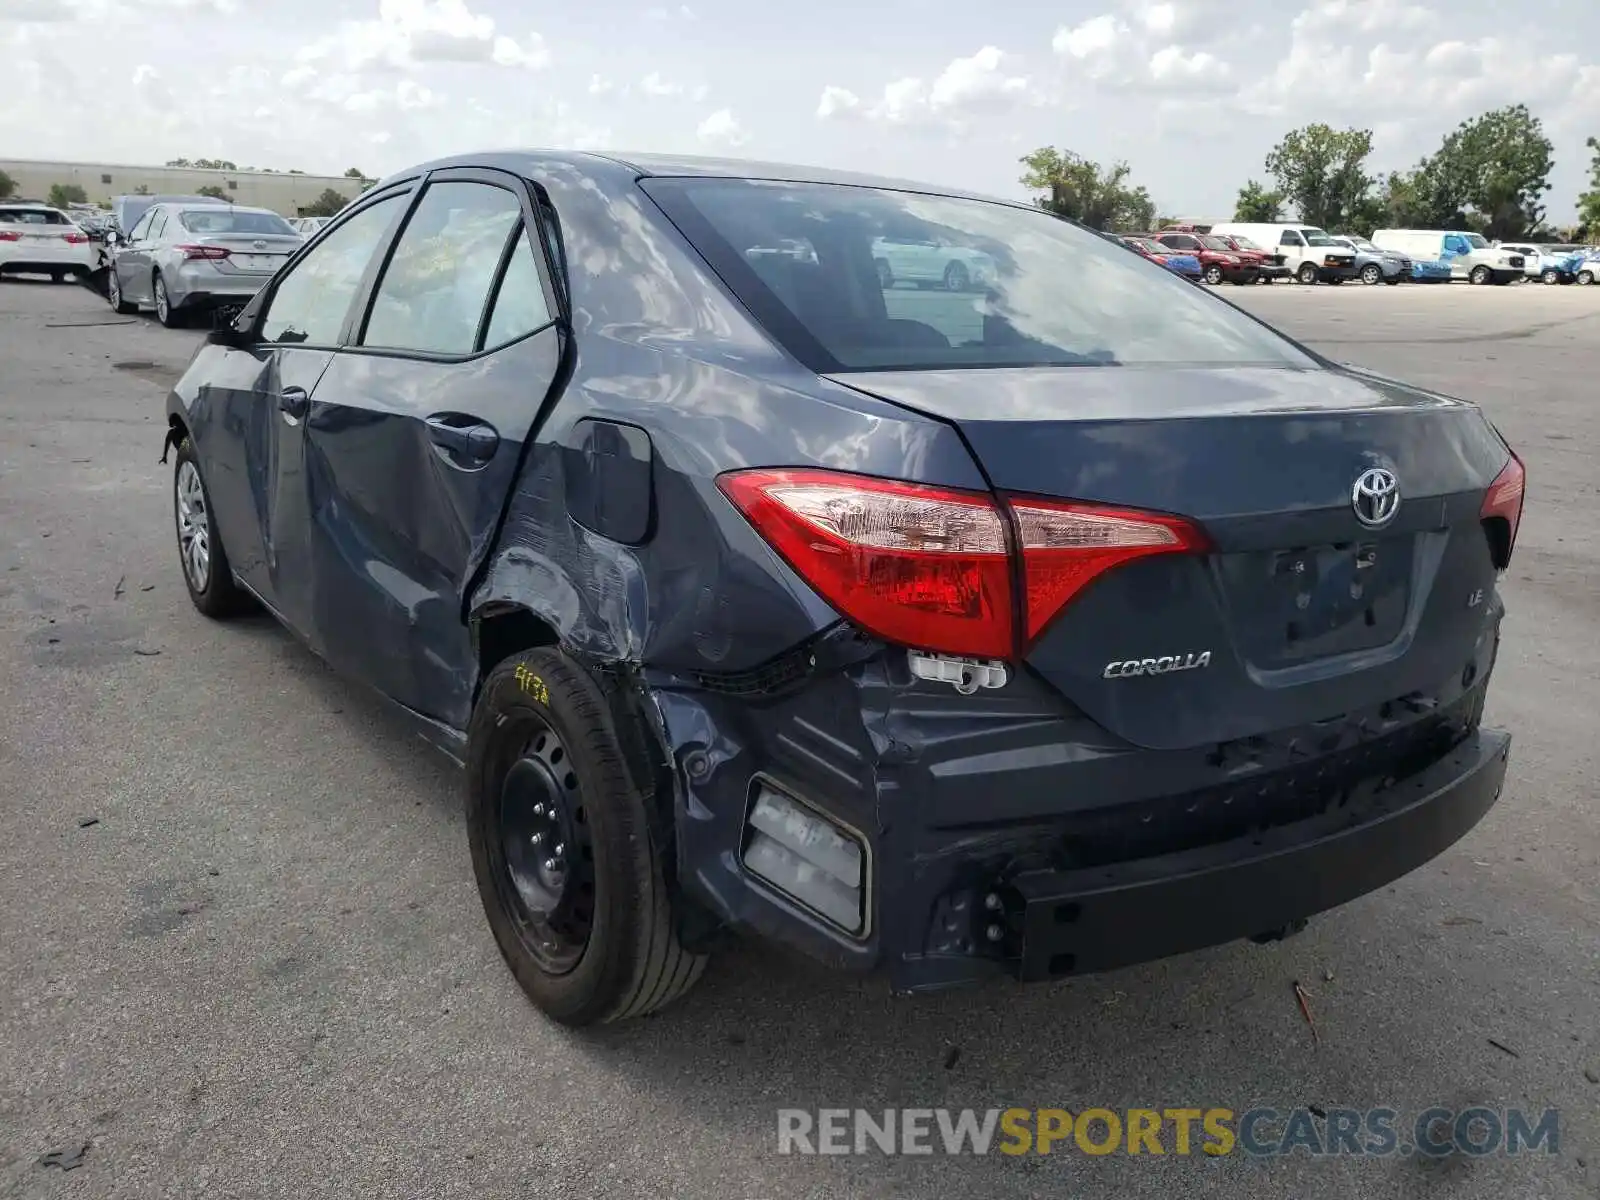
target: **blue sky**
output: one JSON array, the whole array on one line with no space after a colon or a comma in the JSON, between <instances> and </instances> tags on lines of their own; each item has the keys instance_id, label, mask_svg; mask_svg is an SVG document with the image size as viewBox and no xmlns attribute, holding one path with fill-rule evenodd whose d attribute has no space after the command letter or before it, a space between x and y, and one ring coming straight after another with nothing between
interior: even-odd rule
<instances>
[{"instance_id":1,"label":"blue sky","mask_svg":"<svg viewBox=\"0 0 1600 1200\"><path fill-rule=\"evenodd\" d=\"M1312 120L1373 128L1376 168L1408 167L1460 119L1505 103L1528 102L1557 145L1551 216L1569 218L1588 171L1584 138L1600 134L1600 4L1593 0L1524 0L1513 10L1481 0L1069 0L1001 3L816 0L794 7L729 0L585 0L585 4L516 4L501 0L0 0L0 61L7 64L0 118L0 156L157 163L180 155L336 174L352 164L377 175L427 157L474 148L532 145L719 153L878 171L1017 197L1020 155L1049 143L1104 161L1123 157L1169 215L1227 215L1240 182L1262 174L1262 157L1283 130Z\"/></svg>"}]
</instances>

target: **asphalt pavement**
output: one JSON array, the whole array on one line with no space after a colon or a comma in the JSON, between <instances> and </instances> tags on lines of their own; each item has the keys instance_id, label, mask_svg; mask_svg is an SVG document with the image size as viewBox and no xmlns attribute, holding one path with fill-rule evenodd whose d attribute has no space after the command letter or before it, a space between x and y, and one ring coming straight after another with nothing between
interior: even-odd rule
<instances>
[{"instance_id":1,"label":"asphalt pavement","mask_svg":"<svg viewBox=\"0 0 1600 1200\"><path fill-rule=\"evenodd\" d=\"M266 619L214 625L191 609L179 575L162 441L164 395L201 335L115 314L86 288L0 281L0 1148L0 1196L41 1197L760 1197L1482 1197L1600 1197L1600 650L1600 288L1224 287L1220 293L1328 354L1479 401L1524 456L1531 482L1488 719L1515 731L1507 793L1478 828L1433 864L1271 946L1235 945L1069 983L895 999L879 980L843 980L753 945L724 954L685 1001L653 1018L593 1033L563 1032L528 1005L499 960L471 881L458 777L360 688L340 679ZM778 1155L777 1108L1218 1107L1559 1109L1559 1153L1518 1157L1246 1157L1087 1155L1066 1142L1048 1156Z\"/></svg>"}]
</instances>

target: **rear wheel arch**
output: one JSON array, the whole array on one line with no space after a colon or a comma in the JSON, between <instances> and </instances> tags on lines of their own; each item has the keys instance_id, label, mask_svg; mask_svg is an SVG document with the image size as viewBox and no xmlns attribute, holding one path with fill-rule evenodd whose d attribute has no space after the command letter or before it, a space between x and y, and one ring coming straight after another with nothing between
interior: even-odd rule
<instances>
[{"instance_id":1,"label":"rear wheel arch","mask_svg":"<svg viewBox=\"0 0 1600 1200\"><path fill-rule=\"evenodd\" d=\"M477 665L475 696L482 686L483 681L496 666L517 653L537 648L560 645L561 639L555 626L523 605L491 603L474 612L470 624Z\"/></svg>"}]
</instances>

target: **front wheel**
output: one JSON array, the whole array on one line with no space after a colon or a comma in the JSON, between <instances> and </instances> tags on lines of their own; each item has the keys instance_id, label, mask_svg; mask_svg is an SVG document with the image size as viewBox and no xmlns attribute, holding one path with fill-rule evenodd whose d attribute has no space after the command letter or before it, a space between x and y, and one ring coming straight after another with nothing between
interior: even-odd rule
<instances>
[{"instance_id":1,"label":"front wheel","mask_svg":"<svg viewBox=\"0 0 1600 1200\"><path fill-rule=\"evenodd\" d=\"M192 602L201 613L214 619L221 619L247 610L250 606L249 598L234 582L228 558L216 529L211 502L191 439L186 436L178 443L174 479L174 517L181 565L186 586Z\"/></svg>"},{"instance_id":2,"label":"front wheel","mask_svg":"<svg viewBox=\"0 0 1600 1200\"><path fill-rule=\"evenodd\" d=\"M966 266L959 262L952 262L947 265L943 278L945 289L954 292L962 292L968 290L970 286L970 274Z\"/></svg>"},{"instance_id":3,"label":"front wheel","mask_svg":"<svg viewBox=\"0 0 1600 1200\"><path fill-rule=\"evenodd\" d=\"M1580 271L1577 277L1576 282L1581 285L1588 286L1593 285L1595 281L1595 273L1590 270Z\"/></svg>"},{"instance_id":4,"label":"front wheel","mask_svg":"<svg viewBox=\"0 0 1600 1200\"><path fill-rule=\"evenodd\" d=\"M1543 272L1541 276L1542 283L1546 285L1558 285L1561 281L1560 273L1556 270L1550 269Z\"/></svg>"},{"instance_id":5,"label":"front wheel","mask_svg":"<svg viewBox=\"0 0 1600 1200\"><path fill-rule=\"evenodd\" d=\"M130 314L136 311L136 305L127 301L123 297L119 274L114 265L108 272L107 285L107 297L110 305L117 314Z\"/></svg>"},{"instance_id":6,"label":"front wheel","mask_svg":"<svg viewBox=\"0 0 1600 1200\"><path fill-rule=\"evenodd\" d=\"M885 259L875 259L875 265L880 288L887 290L893 286L894 280L892 269Z\"/></svg>"},{"instance_id":7,"label":"front wheel","mask_svg":"<svg viewBox=\"0 0 1600 1200\"><path fill-rule=\"evenodd\" d=\"M1470 283L1481 286L1489 283L1492 278L1492 270L1486 266L1478 266L1472 270L1469 276Z\"/></svg>"},{"instance_id":8,"label":"front wheel","mask_svg":"<svg viewBox=\"0 0 1600 1200\"><path fill-rule=\"evenodd\" d=\"M630 774L608 702L593 678L561 650L545 648L511 656L490 671L468 728L466 820L472 861L485 913L503 957L527 996L552 1019L572 1027L615 1021L652 1012L685 993L702 973L706 960L679 944L664 868L671 855L654 794L640 790Z\"/></svg>"},{"instance_id":9,"label":"front wheel","mask_svg":"<svg viewBox=\"0 0 1600 1200\"><path fill-rule=\"evenodd\" d=\"M1375 264L1369 264L1361 269L1361 281L1367 285L1377 285L1382 279L1382 272L1380 267Z\"/></svg>"},{"instance_id":10,"label":"front wheel","mask_svg":"<svg viewBox=\"0 0 1600 1200\"><path fill-rule=\"evenodd\" d=\"M1213 285L1218 285L1222 282L1223 276L1221 268L1215 265L1211 265L1206 267L1203 274L1206 283Z\"/></svg>"},{"instance_id":11,"label":"front wheel","mask_svg":"<svg viewBox=\"0 0 1600 1200\"><path fill-rule=\"evenodd\" d=\"M1297 272L1297 278L1300 283L1308 285L1316 283L1318 278L1318 268L1313 263L1304 263Z\"/></svg>"}]
</instances>

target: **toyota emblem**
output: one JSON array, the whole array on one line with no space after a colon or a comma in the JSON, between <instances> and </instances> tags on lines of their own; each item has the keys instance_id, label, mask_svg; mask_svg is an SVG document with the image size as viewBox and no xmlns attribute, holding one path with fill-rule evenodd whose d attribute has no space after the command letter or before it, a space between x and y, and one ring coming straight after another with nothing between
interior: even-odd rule
<instances>
[{"instance_id":1,"label":"toyota emblem","mask_svg":"<svg viewBox=\"0 0 1600 1200\"><path fill-rule=\"evenodd\" d=\"M1362 472L1352 488L1352 504L1357 519L1368 528L1382 528L1394 518L1400 504L1400 494L1396 477L1393 472L1382 468L1372 468Z\"/></svg>"}]
</instances>

